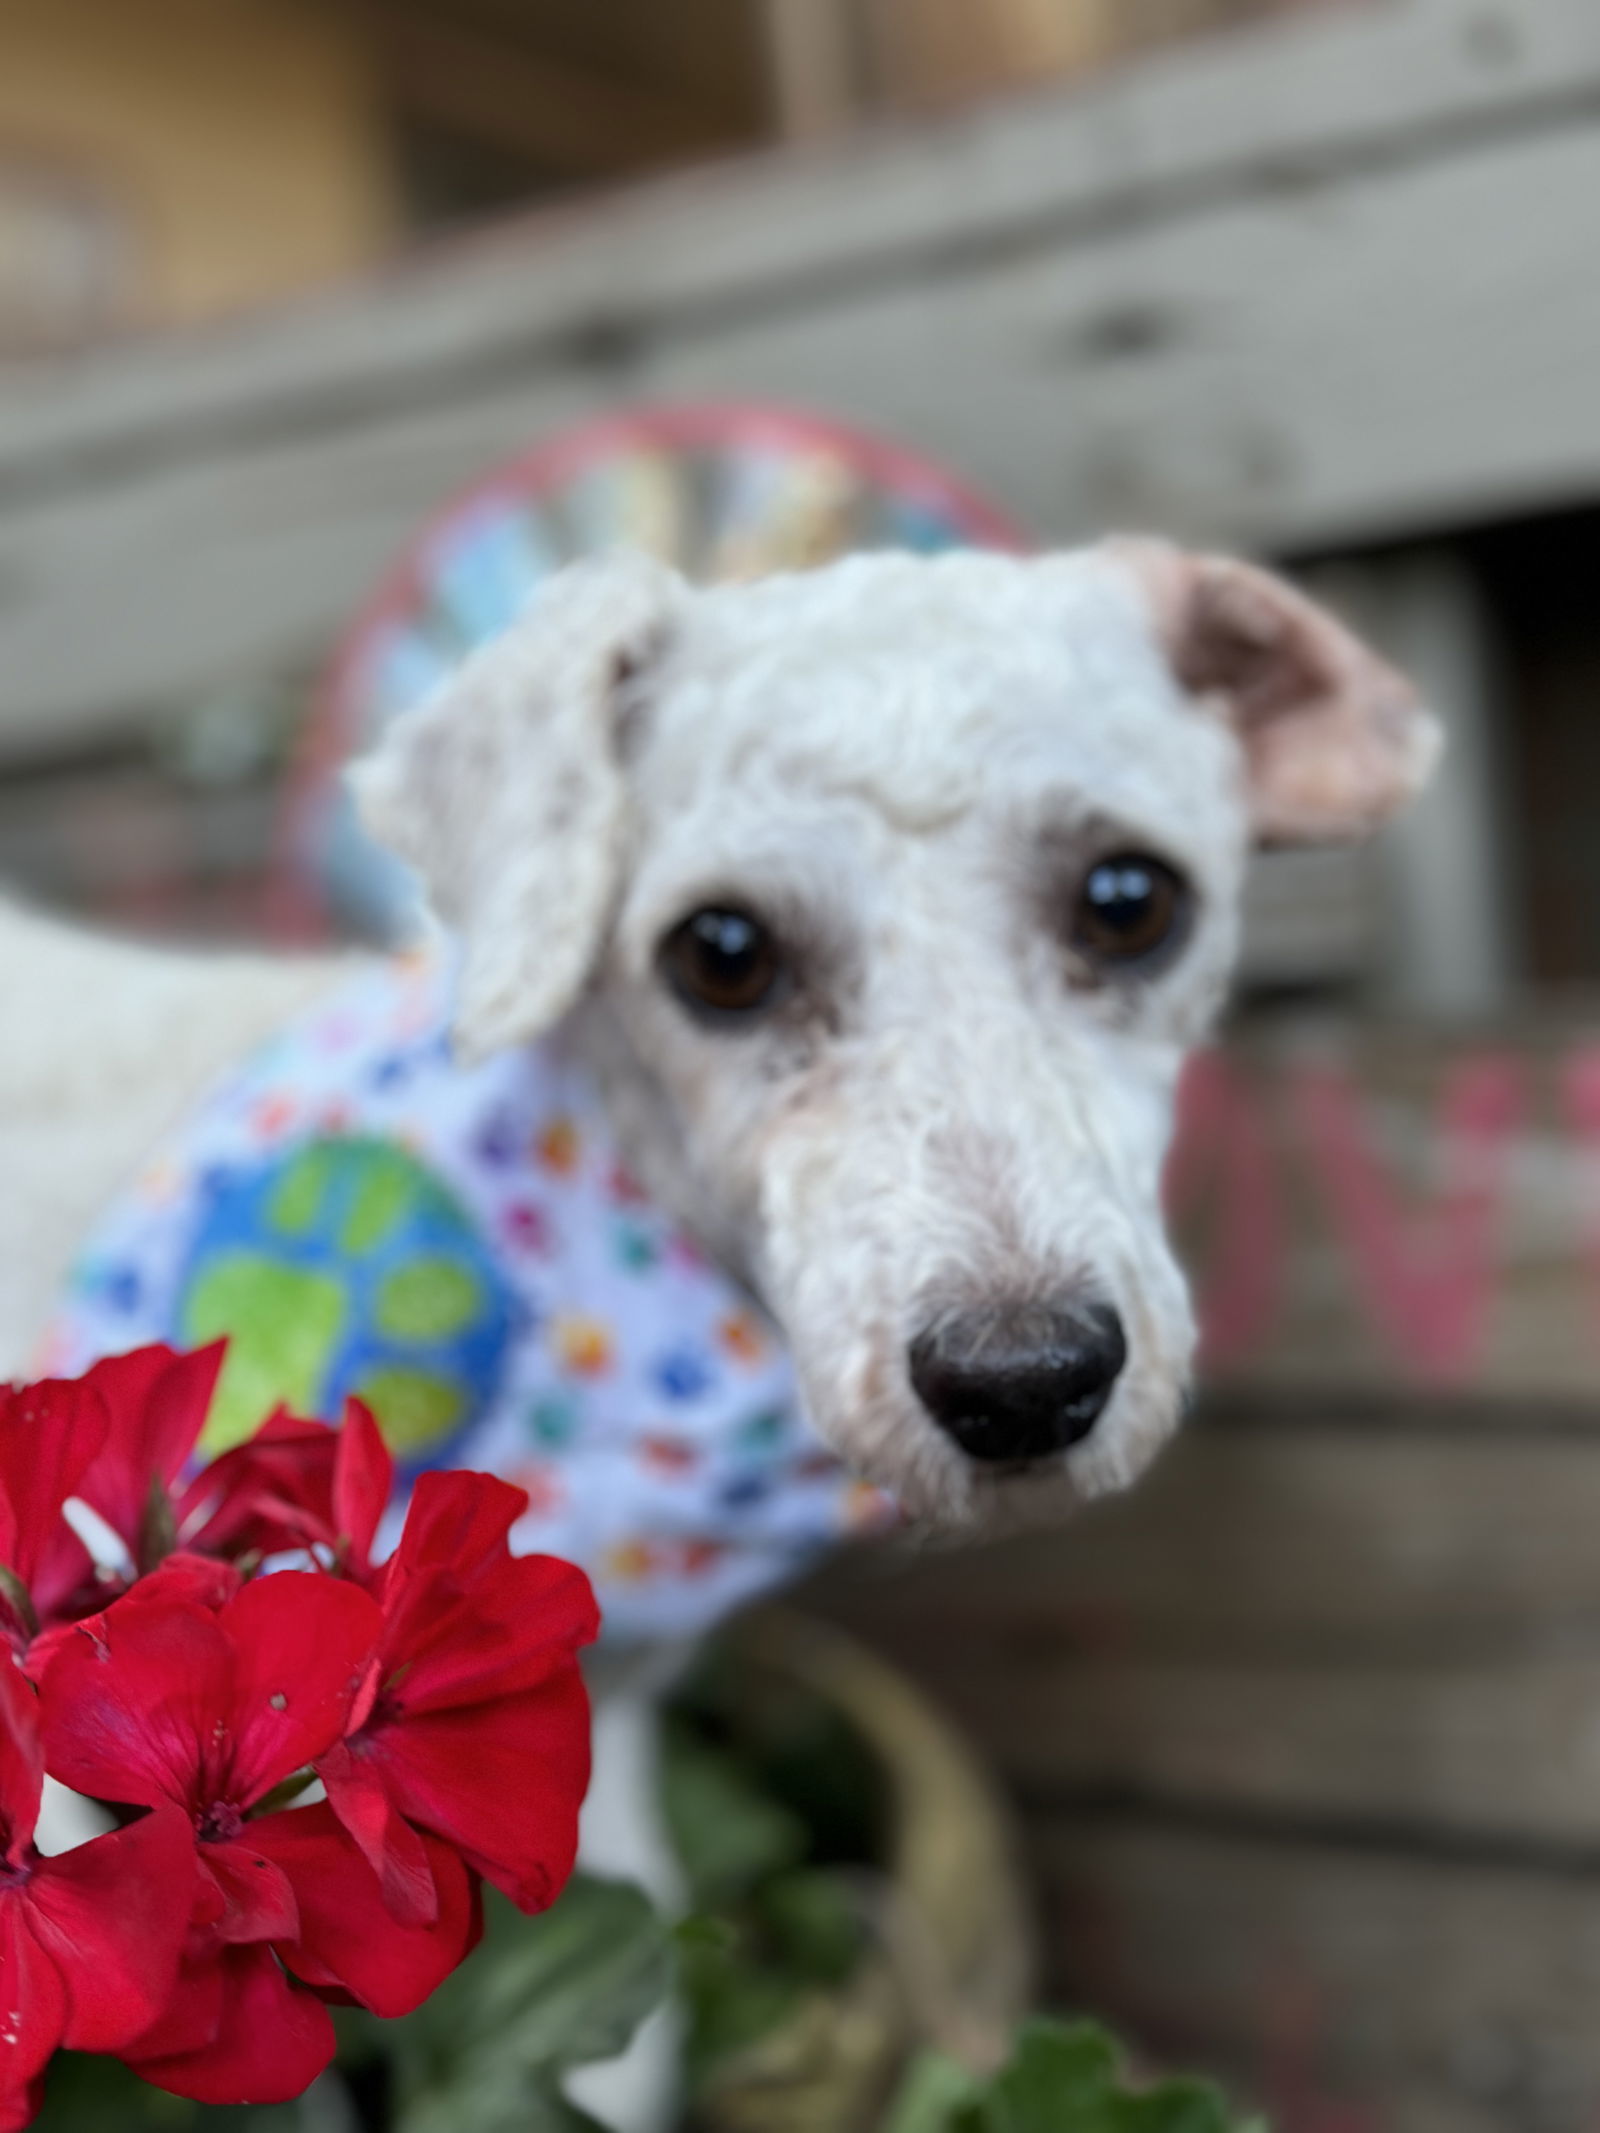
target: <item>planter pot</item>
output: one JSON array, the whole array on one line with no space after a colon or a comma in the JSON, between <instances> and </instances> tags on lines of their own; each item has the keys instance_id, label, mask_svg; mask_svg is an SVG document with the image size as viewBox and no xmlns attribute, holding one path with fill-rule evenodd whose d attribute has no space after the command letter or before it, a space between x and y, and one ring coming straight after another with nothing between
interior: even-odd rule
<instances>
[{"instance_id":1,"label":"planter pot","mask_svg":"<svg viewBox=\"0 0 1600 2133\"><path fill-rule=\"evenodd\" d=\"M855 1737L881 1787L883 1856L872 1882L869 1949L848 1980L835 1990L811 1992L785 2021L722 2065L697 2100L693 2122L707 2133L869 2133L913 2048L930 2043L984 2071L1000 2063L1030 2002L1033 1967L1026 1909L1004 1806L972 1754L930 1703L899 1673L845 1634L797 1613L773 1609L756 1612L732 1629L723 1645L729 1680L754 1703L774 1693L812 1699Z\"/></svg>"}]
</instances>

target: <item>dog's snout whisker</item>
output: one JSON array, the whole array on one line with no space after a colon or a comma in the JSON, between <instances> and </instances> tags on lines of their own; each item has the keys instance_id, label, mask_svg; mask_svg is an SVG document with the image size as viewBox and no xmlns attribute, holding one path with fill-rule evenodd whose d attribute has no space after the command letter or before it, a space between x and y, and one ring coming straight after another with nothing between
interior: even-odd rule
<instances>
[{"instance_id":1,"label":"dog's snout whisker","mask_svg":"<svg viewBox=\"0 0 1600 2133\"><path fill-rule=\"evenodd\" d=\"M909 1375L918 1400L967 1457L985 1463L1026 1462L1061 1452L1087 1438L1104 1410L1127 1359L1126 1335L1119 1314L1106 1303L992 1306L944 1316L912 1341L908 1356Z\"/></svg>"}]
</instances>

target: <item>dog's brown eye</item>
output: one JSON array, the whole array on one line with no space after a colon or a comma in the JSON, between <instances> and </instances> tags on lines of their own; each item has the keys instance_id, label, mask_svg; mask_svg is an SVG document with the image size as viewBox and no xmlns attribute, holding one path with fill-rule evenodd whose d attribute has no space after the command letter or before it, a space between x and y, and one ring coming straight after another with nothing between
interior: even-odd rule
<instances>
[{"instance_id":1,"label":"dog's brown eye","mask_svg":"<svg viewBox=\"0 0 1600 2133\"><path fill-rule=\"evenodd\" d=\"M735 908L708 907L692 913L667 936L661 948L661 964L675 991L690 1007L717 1016L746 1016L773 1004L785 989L786 968L775 937L757 918Z\"/></svg>"},{"instance_id":2,"label":"dog's brown eye","mask_svg":"<svg viewBox=\"0 0 1600 2133\"><path fill-rule=\"evenodd\" d=\"M1096 863L1083 880L1073 918L1072 945L1098 965L1131 967L1154 957L1178 942L1189 914L1192 896L1183 878L1166 863L1149 855L1132 852L1112 854Z\"/></svg>"}]
</instances>

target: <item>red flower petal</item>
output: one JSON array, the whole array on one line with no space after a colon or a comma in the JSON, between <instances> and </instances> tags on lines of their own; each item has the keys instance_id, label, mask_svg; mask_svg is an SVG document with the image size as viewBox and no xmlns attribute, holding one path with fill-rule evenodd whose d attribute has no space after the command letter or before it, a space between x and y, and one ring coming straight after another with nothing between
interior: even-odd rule
<instances>
[{"instance_id":1,"label":"red flower petal","mask_svg":"<svg viewBox=\"0 0 1600 2133\"><path fill-rule=\"evenodd\" d=\"M469 1473L432 1473L419 1478L399 1545L375 1586L385 1611L381 1674L391 1686L404 1673L399 1699L408 1712L453 1707L532 1688L558 1671L599 1631L598 1611L587 1578L572 1565L547 1557L511 1558L507 1536L527 1497L492 1477Z\"/></svg>"},{"instance_id":2,"label":"red flower petal","mask_svg":"<svg viewBox=\"0 0 1600 2133\"><path fill-rule=\"evenodd\" d=\"M373 1601L357 1587L322 1573L284 1572L242 1587L216 1614L175 1594L188 1588L188 1569L158 1574L92 1622L81 1624L51 1657L41 1680L41 1719L50 1767L66 1784L97 1797L151 1805L171 1799L197 1820L219 1802L242 1812L340 1737L381 1622Z\"/></svg>"},{"instance_id":3,"label":"red flower petal","mask_svg":"<svg viewBox=\"0 0 1600 2133\"><path fill-rule=\"evenodd\" d=\"M37 1614L30 1595L19 1584L9 1588L0 1585L0 1642L8 1646L12 1655L20 1659L31 1651Z\"/></svg>"},{"instance_id":4,"label":"red flower petal","mask_svg":"<svg viewBox=\"0 0 1600 2133\"><path fill-rule=\"evenodd\" d=\"M29 1851L40 1807L44 1764L39 1735L38 1699L8 1653L0 1652L0 1855L13 1866L20 1865Z\"/></svg>"},{"instance_id":5,"label":"red flower petal","mask_svg":"<svg viewBox=\"0 0 1600 2133\"><path fill-rule=\"evenodd\" d=\"M107 1411L96 1389L85 1381L50 1380L18 1388L0 1384L0 1560L31 1588L46 1554L61 1537L87 1566L88 1558L61 1522L61 1506L67 1497L79 1491L83 1477L102 1448L108 1429Z\"/></svg>"},{"instance_id":6,"label":"red flower petal","mask_svg":"<svg viewBox=\"0 0 1600 2133\"><path fill-rule=\"evenodd\" d=\"M110 1524L137 1557L153 1479L169 1487L184 1466L204 1425L227 1345L222 1340L187 1354L158 1344L97 1363L83 1380L103 1397L111 1420L104 1447L76 1493Z\"/></svg>"},{"instance_id":7,"label":"red flower petal","mask_svg":"<svg viewBox=\"0 0 1600 2133\"><path fill-rule=\"evenodd\" d=\"M216 2036L221 2018L224 1990L224 1974L219 1952L215 1947L200 1949L194 1943L198 1937L193 1935L179 1966L177 1978L157 2021L116 2054L130 2064L156 2058L185 2057L208 2046Z\"/></svg>"},{"instance_id":8,"label":"red flower petal","mask_svg":"<svg viewBox=\"0 0 1600 2133\"><path fill-rule=\"evenodd\" d=\"M301 1912L298 1942L278 1948L285 1965L315 1987L341 1990L381 2017L403 2016L422 2003L475 1945L482 1928L476 1883L451 1847L436 1839L423 1839L438 1895L438 1917L430 1926L402 1926L389 1913L376 1875L326 1802L262 1818L251 1830L260 1847L281 1866L295 1890Z\"/></svg>"},{"instance_id":9,"label":"red flower petal","mask_svg":"<svg viewBox=\"0 0 1600 2133\"><path fill-rule=\"evenodd\" d=\"M35 1614L47 1634L52 1623L70 1623L106 1605L115 1592L125 1588L126 1580L103 1573L69 1524L62 1518L41 1554L29 1589ZM15 1647L32 1658L33 1644L25 1634Z\"/></svg>"},{"instance_id":10,"label":"red flower petal","mask_svg":"<svg viewBox=\"0 0 1600 2133\"><path fill-rule=\"evenodd\" d=\"M353 1757L382 1782L392 1805L416 1823L455 1844L472 1865L525 1911L539 1911L554 1901L571 1872L576 1852L578 1810L587 1786L590 1757L587 1695L575 1662L536 1691L490 1703L374 1724L349 1744Z\"/></svg>"},{"instance_id":11,"label":"red flower petal","mask_svg":"<svg viewBox=\"0 0 1600 2133\"><path fill-rule=\"evenodd\" d=\"M339 1544L346 1549L351 1574L363 1579L370 1573L372 1545L393 1490L393 1462L370 1409L353 1397L346 1402L335 1462L332 1503L334 1528Z\"/></svg>"},{"instance_id":12,"label":"red flower petal","mask_svg":"<svg viewBox=\"0 0 1600 2133\"><path fill-rule=\"evenodd\" d=\"M137 1581L120 1602L123 1607L162 1604L175 1599L218 1613L243 1588L244 1576L233 1564L182 1549L168 1556L156 1570Z\"/></svg>"},{"instance_id":13,"label":"red flower petal","mask_svg":"<svg viewBox=\"0 0 1600 2133\"><path fill-rule=\"evenodd\" d=\"M40 1719L49 1770L68 1786L97 1798L154 1806L170 1800L195 1817L222 1794L213 1787L226 1775L231 1739L216 1729L230 1707L233 1652L215 1614L177 1598L153 1605L131 1596L91 1622L78 1625L50 1658L40 1681Z\"/></svg>"},{"instance_id":14,"label":"red flower petal","mask_svg":"<svg viewBox=\"0 0 1600 2133\"><path fill-rule=\"evenodd\" d=\"M0 2133L21 2133L38 2115L44 2104L45 2078L42 2072L31 2082L15 2092L0 2092Z\"/></svg>"},{"instance_id":15,"label":"red flower petal","mask_svg":"<svg viewBox=\"0 0 1600 2133\"><path fill-rule=\"evenodd\" d=\"M392 1804L381 1777L340 1742L316 1763L333 1811L379 1879L386 1908L395 1920L406 1926L430 1926L439 1916L439 1899L424 1841Z\"/></svg>"},{"instance_id":16,"label":"red flower petal","mask_svg":"<svg viewBox=\"0 0 1600 2133\"><path fill-rule=\"evenodd\" d=\"M50 1953L65 1981L69 2005L62 2042L70 2049L98 2052L124 2048L157 2018L172 1991L189 1918L194 1877L194 1838L187 1819L170 1806L53 1858L36 1858L27 1888L35 1936Z\"/></svg>"},{"instance_id":17,"label":"red flower petal","mask_svg":"<svg viewBox=\"0 0 1600 2133\"><path fill-rule=\"evenodd\" d=\"M465 1584L487 1560L504 1554L508 1530L527 1508L527 1493L493 1476L465 1471L432 1471L418 1476L394 1561L410 1569L445 1568Z\"/></svg>"},{"instance_id":18,"label":"red flower petal","mask_svg":"<svg viewBox=\"0 0 1600 2133\"><path fill-rule=\"evenodd\" d=\"M216 1619L232 1645L233 1663L229 1699L223 1708L232 1734L233 1789L227 1796L243 1807L254 1803L285 1777L317 1758L341 1736L382 1627L373 1599L355 1585L320 1572L287 1571L247 1584Z\"/></svg>"},{"instance_id":19,"label":"red flower petal","mask_svg":"<svg viewBox=\"0 0 1600 2133\"><path fill-rule=\"evenodd\" d=\"M255 1833L261 1825L252 1823L239 1841L228 1843L203 1842L198 1848L201 1870L213 1879L223 1898L224 1909L208 1928L218 1941L242 1944L295 1937L299 1930L299 1916L294 1891L280 1869L258 1846Z\"/></svg>"},{"instance_id":20,"label":"red flower petal","mask_svg":"<svg viewBox=\"0 0 1600 2133\"><path fill-rule=\"evenodd\" d=\"M197 2051L156 2058L123 2054L134 2071L153 2085L205 2104L264 2104L289 2101L301 2095L333 2058L334 2029L325 2009L309 1990L288 1977L265 1946L229 1947L215 1961L223 1982L219 2016L212 2042Z\"/></svg>"},{"instance_id":21,"label":"red flower petal","mask_svg":"<svg viewBox=\"0 0 1600 2133\"><path fill-rule=\"evenodd\" d=\"M214 1554L274 1554L334 1542L332 1495L337 1434L321 1422L300 1419L279 1408L250 1439L214 1460L190 1485L179 1506L178 1530L185 1547Z\"/></svg>"},{"instance_id":22,"label":"red flower petal","mask_svg":"<svg viewBox=\"0 0 1600 2133\"><path fill-rule=\"evenodd\" d=\"M61 1647L72 1637L79 1625L77 1620L64 1620L52 1624L30 1640L25 1635L19 1640L8 1631L3 1633L11 1638L16 1657L18 1644L25 1648L19 1661L28 1678L37 1684Z\"/></svg>"},{"instance_id":23,"label":"red flower petal","mask_svg":"<svg viewBox=\"0 0 1600 2133\"><path fill-rule=\"evenodd\" d=\"M396 1603L386 1622L382 1658L385 1677L405 1666L400 1699L407 1714L478 1702L533 1688L570 1664L575 1653L598 1634L599 1614L590 1583L582 1571L560 1559L542 1556L506 1557L483 1565L468 1589L458 1592L448 1571L430 1572L395 1582Z\"/></svg>"},{"instance_id":24,"label":"red flower petal","mask_svg":"<svg viewBox=\"0 0 1600 2133\"><path fill-rule=\"evenodd\" d=\"M56 1652L79 1630L105 1641L104 1618L112 1603L125 1608L162 1604L176 1597L215 1614L242 1585L242 1575L232 1564L180 1551L168 1556L154 1571L131 1583L90 1577L62 1611L66 1615L41 1630L26 1646L25 1670L35 1682L41 1681Z\"/></svg>"},{"instance_id":25,"label":"red flower petal","mask_svg":"<svg viewBox=\"0 0 1600 2133\"><path fill-rule=\"evenodd\" d=\"M21 1888L12 1887L0 1892L0 2053L0 2096L10 2096L30 2084L61 2041L68 2010L67 1989L55 1964L32 1930L31 1909Z\"/></svg>"}]
</instances>

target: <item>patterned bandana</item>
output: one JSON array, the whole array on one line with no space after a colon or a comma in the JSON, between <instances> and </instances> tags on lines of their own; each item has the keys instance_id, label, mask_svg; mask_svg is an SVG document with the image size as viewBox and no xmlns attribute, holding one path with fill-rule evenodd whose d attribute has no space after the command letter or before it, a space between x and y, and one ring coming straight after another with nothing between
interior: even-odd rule
<instances>
[{"instance_id":1,"label":"patterned bandana","mask_svg":"<svg viewBox=\"0 0 1600 2133\"><path fill-rule=\"evenodd\" d=\"M887 1499L847 1475L804 1419L787 1355L746 1296L642 1195L620 1161L596 1093L554 1040L468 1069L453 1061L447 1039L449 976L437 957L386 963L318 1005L212 1096L148 1165L90 1240L48 1339L46 1368L64 1373L153 1339L193 1346L227 1332L231 1347L202 1449L210 1455L243 1437L280 1400L298 1413L334 1416L351 1393L376 1411L406 1479L438 1465L495 1471L529 1492L513 1544L577 1561L593 1576L613 1643L692 1636L853 1534L892 1522Z\"/></svg>"}]
</instances>

